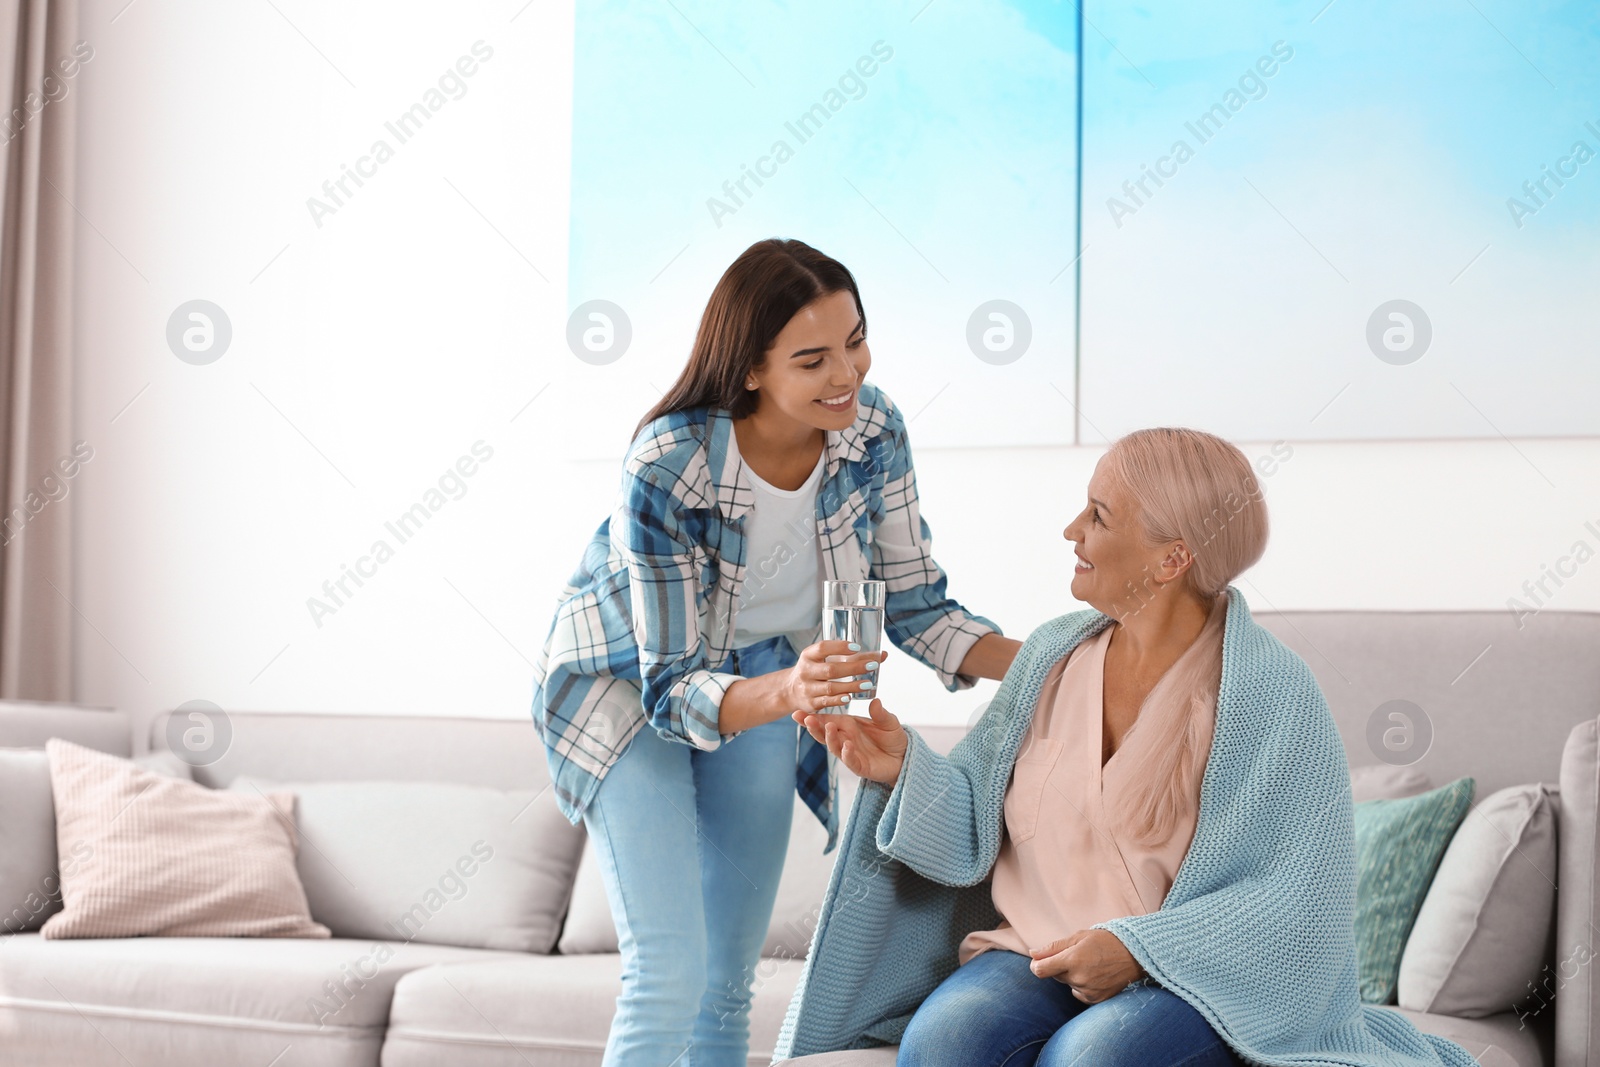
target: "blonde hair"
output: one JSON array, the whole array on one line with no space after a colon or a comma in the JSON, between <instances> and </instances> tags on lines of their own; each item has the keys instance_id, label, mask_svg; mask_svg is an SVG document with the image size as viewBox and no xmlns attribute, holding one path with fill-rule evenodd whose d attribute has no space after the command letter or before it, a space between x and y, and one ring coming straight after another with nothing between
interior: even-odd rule
<instances>
[{"instance_id":1,"label":"blonde hair","mask_svg":"<svg viewBox=\"0 0 1600 1067\"><path fill-rule=\"evenodd\" d=\"M1248 460L1237 447L1215 435L1193 429L1162 427L1134 431L1114 441L1107 454L1109 472L1132 500L1149 547L1182 539L1193 560L1181 579L1181 588L1212 609L1203 635L1213 636L1226 609L1227 585L1262 557L1268 536L1268 517L1259 482ZM1181 670L1172 669L1155 685L1125 739L1139 730L1147 762L1118 805L1121 823L1137 838L1158 843L1172 835L1181 803L1198 795L1196 752L1207 744L1206 721L1190 712L1195 699L1215 699L1221 662L1200 662L1189 656Z\"/></svg>"},{"instance_id":2,"label":"blonde hair","mask_svg":"<svg viewBox=\"0 0 1600 1067\"><path fill-rule=\"evenodd\" d=\"M1203 603L1223 592L1233 579L1261 558L1268 538L1268 521L1260 485L1248 460L1237 447L1215 435L1193 429L1160 427L1134 431L1114 441L1107 454L1109 472L1134 500L1149 546L1182 539L1195 560L1183 577L1185 587Z\"/></svg>"}]
</instances>

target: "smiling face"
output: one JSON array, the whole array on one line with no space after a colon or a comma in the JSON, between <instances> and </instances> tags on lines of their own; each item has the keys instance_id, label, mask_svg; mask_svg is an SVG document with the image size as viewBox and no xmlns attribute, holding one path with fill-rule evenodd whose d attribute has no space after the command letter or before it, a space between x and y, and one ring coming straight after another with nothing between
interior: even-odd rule
<instances>
[{"instance_id":1,"label":"smiling face","mask_svg":"<svg viewBox=\"0 0 1600 1067\"><path fill-rule=\"evenodd\" d=\"M802 426L835 431L847 428L856 421L859 389L872 360L853 295L845 289L822 297L798 311L778 334L761 367L750 371L745 385L756 384L759 398L754 416L763 419L779 418ZM822 404L822 400L840 399L837 405Z\"/></svg>"},{"instance_id":2,"label":"smiling face","mask_svg":"<svg viewBox=\"0 0 1600 1067\"><path fill-rule=\"evenodd\" d=\"M1188 567L1188 551L1181 540L1149 546L1133 498L1111 471L1109 456L1101 456L1088 487L1088 503L1063 531L1064 538L1075 543L1077 561L1071 585L1072 596L1116 620L1138 611Z\"/></svg>"}]
</instances>

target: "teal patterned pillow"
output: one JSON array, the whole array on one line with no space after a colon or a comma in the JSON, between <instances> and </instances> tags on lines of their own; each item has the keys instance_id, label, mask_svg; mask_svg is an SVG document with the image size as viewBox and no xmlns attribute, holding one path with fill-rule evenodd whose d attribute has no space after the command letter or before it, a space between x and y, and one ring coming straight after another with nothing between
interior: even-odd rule
<instances>
[{"instance_id":1,"label":"teal patterned pillow","mask_svg":"<svg viewBox=\"0 0 1600 1067\"><path fill-rule=\"evenodd\" d=\"M1355 926L1361 1001L1383 1005L1394 1000L1400 962L1409 933L1445 850L1472 803L1475 780L1466 776L1431 791L1407 798L1364 801L1353 806L1357 869L1357 892Z\"/></svg>"}]
</instances>

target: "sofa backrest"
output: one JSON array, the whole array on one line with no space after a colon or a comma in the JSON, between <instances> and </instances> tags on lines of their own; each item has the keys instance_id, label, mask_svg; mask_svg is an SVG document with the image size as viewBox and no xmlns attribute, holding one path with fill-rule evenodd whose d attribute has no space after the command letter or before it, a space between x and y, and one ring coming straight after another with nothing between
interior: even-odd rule
<instances>
[{"instance_id":1,"label":"sofa backrest","mask_svg":"<svg viewBox=\"0 0 1600 1067\"><path fill-rule=\"evenodd\" d=\"M1254 618L1306 661L1316 677L1339 728L1351 768L1384 762L1413 764L1438 786L1465 775L1476 778L1476 800L1509 785L1558 780L1563 748L1573 728L1600 716L1600 612L1542 612L1519 628L1510 611L1436 612L1320 611L1252 612ZM933 748L946 752L966 733L966 726L917 726ZM1392 700L1411 703L1412 752L1395 747L1404 737L1393 733L1387 746L1383 743L1383 731L1406 729L1388 714L1409 712L1403 705L1385 708ZM1420 759L1414 755L1426 730L1432 737Z\"/></svg>"},{"instance_id":2,"label":"sofa backrest","mask_svg":"<svg viewBox=\"0 0 1600 1067\"><path fill-rule=\"evenodd\" d=\"M327 714L223 711L225 726L212 726L232 735L212 745L193 767L194 781L222 789L238 775L295 781L414 780L448 781L507 789L538 789L550 783L544 753L531 718ZM156 716L149 726L150 747L169 748L168 735L179 736L193 713L173 710Z\"/></svg>"},{"instance_id":3,"label":"sofa backrest","mask_svg":"<svg viewBox=\"0 0 1600 1067\"><path fill-rule=\"evenodd\" d=\"M1254 617L1306 660L1318 679L1340 729L1352 767L1380 762L1380 750L1397 763L1410 757L1367 740L1376 717L1382 731L1400 727L1379 710L1392 700L1413 704L1413 738L1428 728L1432 738L1417 764L1437 785L1469 773L1477 779L1479 798L1512 783L1557 781L1563 744L1573 727L1600 714L1600 613L1542 612L1519 629L1510 612L1258 612ZM347 780L373 778L458 781L507 788L538 788L549 783L544 754L530 717L500 718L245 712L228 712L231 741L216 762L194 768L196 781L223 787L238 773L281 779ZM946 752L965 732L965 725L918 726L932 746ZM168 712L150 724L151 747L167 747Z\"/></svg>"},{"instance_id":4,"label":"sofa backrest","mask_svg":"<svg viewBox=\"0 0 1600 1067\"><path fill-rule=\"evenodd\" d=\"M1573 728L1600 715L1600 612L1543 612L1518 624L1511 612L1349 612L1261 613L1256 618L1306 661L1316 676L1341 731L1351 767L1386 762L1409 762L1409 756L1382 743L1384 729L1404 730L1384 709L1392 701L1410 702L1426 719L1414 725L1431 729L1431 743L1416 764L1437 786L1468 774L1476 779L1478 800L1508 785L1558 780L1563 748Z\"/></svg>"}]
</instances>

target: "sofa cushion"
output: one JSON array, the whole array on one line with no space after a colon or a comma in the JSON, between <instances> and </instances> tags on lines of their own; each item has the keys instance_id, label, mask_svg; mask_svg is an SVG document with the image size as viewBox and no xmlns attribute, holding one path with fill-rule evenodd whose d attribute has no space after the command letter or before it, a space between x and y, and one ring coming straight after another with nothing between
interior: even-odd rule
<instances>
[{"instance_id":1,"label":"sofa cushion","mask_svg":"<svg viewBox=\"0 0 1600 1067\"><path fill-rule=\"evenodd\" d=\"M155 936L231 936L328 938L328 928L311 919L295 864L292 794L274 793L264 798L225 794L140 768L131 761L54 737L46 743L54 805L58 855L76 856L81 846L88 854L61 880L63 907L39 928L44 938Z\"/></svg>"},{"instance_id":2,"label":"sofa cushion","mask_svg":"<svg viewBox=\"0 0 1600 1067\"><path fill-rule=\"evenodd\" d=\"M253 794L286 789L298 796L297 821L303 843L297 863L313 916L340 937L410 940L467 947L545 953L552 949L569 896L584 834L560 813L549 790L504 790L455 783L379 781L283 782L240 776L228 788Z\"/></svg>"},{"instance_id":3,"label":"sofa cushion","mask_svg":"<svg viewBox=\"0 0 1600 1067\"><path fill-rule=\"evenodd\" d=\"M898 1045L856 1050L848 1050L817 1054L780 1061L773 1067L895 1067L897 1061Z\"/></svg>"},{"instance_id":4,"label":"sofa cushion","mask_svg":"<svg viewBox=\"0 0 1600 1067\"><path fill-rule=\"evenodd\" d=\"M1527 999L1540 976L1552 938L1556 896L1557 824L1555 787L1542 783L1501 789L1471 809L1446 850L1408 938L1398 973L1398 1004L1403 1007L1453 1016L1480 1017L1503 1012Z\"/></svg>"},{"instance_id":5,"label":"sofa cushion","mask_svg":"<svg viewBox=\"0 0 1600 1067\"><path fill-rule=\"evenodd\" d=\"M409 973L396 985L383 1055L383 1067L433 1067L444 1062L456 1067L523 1067L532 1062L544 1067L598 1067L621 989L621 957L615 953L566 956L549 956L443 965ZM768 1064L803 963L797 960L765 959L755 969L750 1024L750 1064Z\"/></svg>"},{"instance_id":6,"label":"sofa cushion","mask_svg":"<svg viewBox=\"0 0 1600 1067\"><path fill-rule=\"evenodd\" d=\"M1357 868L1357 892L1355 922L1361 1000L1380 1005L1391 1001L1405 942L1440 859L1471 803L1475 780L1465 776L1435 790L1414 797L1392 800L1371 800L1354 806L1354 826Z\"/></svg>"},{"instance_id":7,"label":"sofa cushion","mask_svg":"<svg viewBox=\"0 0 1600 1067\"><path fill-rule=\"evenodd\" d=\"M11 937L0 952L0 1060L8 1063L128 1066L135 1064L294 1064L303 1067L371 1067L377 1063L394 984L407 972L437 963L498 959L510 954L432 945L326 939L198 938L120 938L46 941L37 933Z\"/></svg>"},{"instance_id":8,"label":"sofa cushion","mask_svg":"<svg viewBox=\"0 0 1600 1067\"><path fill-rule=\"evenodd\" d=\"M836 854L823 855L827 840L826 830L797 794L786 855L762 956L803 959L809 951L811 935L820 916L821 904ZM561 954L618 953L619 943L599 865L586 835L569 909L558 943ZM855 779L846 780L842 772L839 785L842 808L847 812Z\"/></svg>"},{"instance_id":9,"label":"sofa cushion","mask_svg":"<svg viewBox=\"0 0 1600 1067\"><path fill-rule=\"evenodd\" d=\"M382 1059L383 1067L430 1067L445 1062L457 1067L599 1067L620 987L621 958L614 954L520 958L449 963L408 973L395 987ZM1534 1029L1522 1027L1514 1014L1506 1013L1483 1019L1465 1019L1393 1008L1425 1032L1443 1035L1461 1044L1485 1067L1544 1067ZM767 1067L803 965L799 960L768 958L757 967L752 985L749 1063L754 1067ZM893 1067L897 1045L804 1057L780 1062L802 1067Z\"/></svg>"},{"instance_id":10,"label":"sofa cushion","mask_svg":"<svg viewBox=\"0 0 1600 1067\"><path fill-rule=\"evenodd\" d=\"M1448 1016L1388 1008L1406 1017L1423 1032L1445 1037L1459 1044L1477 1059L1481 1067L1548 1067L1532 1028L1522 1028L1516 1015L1508 1013L1482 1019L1460 1019ZM777 1061L773 1067L895 1067L898 1045L870 1049L832 1052ZM513 1067L510 1059L491 1064L486 1060L477 1067Z\"/></svg>"}]
</instances>

